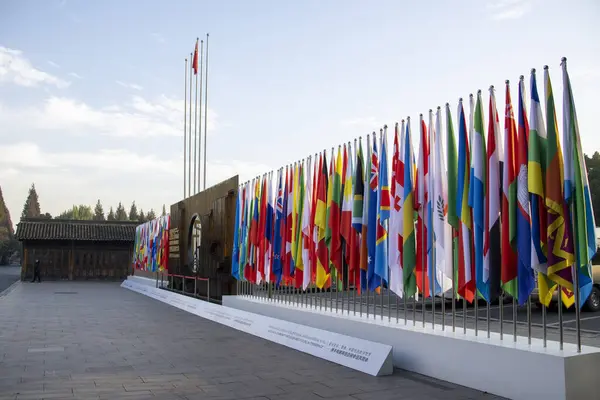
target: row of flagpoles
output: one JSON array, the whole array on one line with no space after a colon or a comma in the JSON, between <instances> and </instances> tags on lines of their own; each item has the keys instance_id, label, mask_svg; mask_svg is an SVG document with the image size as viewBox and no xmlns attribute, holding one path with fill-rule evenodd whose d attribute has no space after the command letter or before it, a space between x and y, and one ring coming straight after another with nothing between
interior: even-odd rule
<instances>
[{"instance_id":1,"label":"row of flagpoles","mask_svg":"<svg viewBox=\"0 0 600 400\"><path fill-rule=\"evenodd\" d=\"M190 53L189 66L187 57L185 60L184 97L184 161L183 165L184 175L184 199L201 191L201 171L203 171L203 189L206 189L207 128L208 92L208 44L209 34L206 33L206 47L204 51L204 40L199 41L197 37L194 52ZM204 132L202 132L202 102L203 88L204 90ZM200 162L202 148L204 164L202 170ZM193 86L195 86L195 92L194 101L192 101ZM202 147L202 133L204 133L204 147ZM189 88L189 105L188 102L188 86Z\"/></svg>"},{"instance_id":2,"label":"row of flagpoles","mask_svg":"<svg viewBox=\"0 0 600 400\"><path fill-rule=\"evenodd\" d=\"M449 293L471 303L478 297L487 301L489 334L489 303L505 295L512 297L514 304L531 306L530 295L537 285L541 304L548 306L556 289L566 305L577 304L577 345L580 350L579 310L592 289L591 260L596 251L595 226L587 175L569 76L564 58L561 63L563 82L563 134L561 147L549 70L544 68L544 102L540 101L535 70L531 71L528 110L524 76L519 79L516 119L507 80L503 141L501 135L494 88L490 86L487 132L481 91L469 98L467 117L463 100L459 100L455 126L450 106L430 112L427 121L421 116L417 127L420 143L418 154L413 153L411 117L394 126L391 166L388 162L388 126L373 134L332 150L329 160L326 151L242 184L237 197L233 251L232 274L236 279L256 284L264 282L295 287L301 290L354 287L359 291L376 291L387 288L405 299Z\"/></svg>"}]
</instances>

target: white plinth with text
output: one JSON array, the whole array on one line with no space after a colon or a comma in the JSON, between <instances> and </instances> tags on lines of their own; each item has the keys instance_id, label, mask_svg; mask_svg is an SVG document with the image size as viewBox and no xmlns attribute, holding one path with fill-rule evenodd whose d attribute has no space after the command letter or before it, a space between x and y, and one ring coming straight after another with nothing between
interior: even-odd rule
<instances>
[{"instance_id":1,"label":"white plinth with text","mask_svg":"<svg viewBox=\"0 0 600 400\"><path fill-rule=\"evenodd\" d=\"M493 332L488 340L486 332L475 337L474 331L468 330L464 335L462 328L453 333L449 327L443 332L440 325L433 330L430 323L424 329L419 320L413 328L412 321L396 323L395 318L389 323L386 315L383 319L356 315L331 312L313 308L305 308L256 298L239 296L223 296L223 305L234 308L354 337L372 340L393 346L393 366L497 395L519 400L580 399L591 399L600 394L600 349L584 346L581 353L577 354L575 345L564 343L564 350L559 350L558 342L549 342L545 349L540 339L532 339L532 345L527 344L527 338L519 337L516 343L510 337L500 341L499 334Z\"/></svg>"},{"instance_id":2,"label":"white plinth with text","mask_svg":"<svg viewBox=\"0 0 600 400\"><path fill-rule=\"evenodd\" d=\"M154 287L134 279L127 279L120 286L137 292L201 317L262 338L335 363L375 376L389 375L393 373L392 352L391 346L324 330L238 309L214 304Z\"/></svg>"}]
</instances>

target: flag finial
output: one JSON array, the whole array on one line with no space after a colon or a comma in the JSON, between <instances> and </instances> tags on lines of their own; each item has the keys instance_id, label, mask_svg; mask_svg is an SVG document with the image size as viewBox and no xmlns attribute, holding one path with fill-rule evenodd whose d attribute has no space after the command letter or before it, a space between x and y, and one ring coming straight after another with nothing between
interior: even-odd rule
<instances>
[{"instance_id":1,"label":"flag finial","mask_svg":"<svg viewBox=\"0 0 600 400\"><path fill-rule=\"evenodd\" d=\"M463 97L459 98L459 102L462 103L463 102L463 98L461 98Z\"/></svg>"},{"instance_id":2,"label":"flag finial","mask_svg":"<svg viewBox=\"0 0 600 400\"><path fill-rule=\"evenodd\" d=\"M510 82L507 78L507 80L505 80L505 84L508 85L510 84Z\"/></svg>"},{"instance_id":3,"label":"flag finial","mask_svg":"<svg viewBox=\"0 0 600 400\"><path fill-rule=\"evenodd\" d=\"M472 93L468 96L472 99L473 98L473 94Z\"/></svg>"},{"instance_id":4,"label":"flag finial","mask_svg":"<svg viewBox=\"0 0 600 400\"><path fill-rule=\"evenodd\" d=\"M480 88L477 92L478 97L480 95L481 95L482 92Z\"/></svg>"},{"instance_id":5,"label":"flag finial","mask_svg":"<svg viewBox=\"0 0 600 400\"><path fill-rule=\"evenodd\" d=\"M441 110L441 106L437 106L437 110Z\"/></svg>"},{"instance_id":6,"label":"flag finial","mask_svg":"<svg viewBox=\"0 0 600 400\"><path fill-rule=\"evenodd\" d=\"M561 60L561 64L566 64L567 60L567 59L566 57L562 57Z\"/></svg>"},{"instance_id":7,"label":"flag finial","mask_svg":"<svg viewBox=\"0 0 600 400\"><path fill-rule=\"evenodd\" d=\"M543 68L545 71L548 70L549 70L548 64L547 66L546 64Z\"/></svg>"},{"instance_id":8,"label":"flag finial","mask_svg":"<svg viewBox=\"0 0 600 400\"><path fill-rule=\"evenodd\" d=\"M448 107L450 106L449 102L446 102L445 106L446 104L446 107ZM460 100L462 101L462 97Z\"/></svg>"}]
</instances>

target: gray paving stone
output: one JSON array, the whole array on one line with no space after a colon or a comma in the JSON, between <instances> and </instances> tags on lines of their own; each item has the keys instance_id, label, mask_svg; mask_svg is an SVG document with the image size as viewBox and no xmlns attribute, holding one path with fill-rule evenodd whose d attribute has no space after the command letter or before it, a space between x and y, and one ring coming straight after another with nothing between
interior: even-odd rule
<instances>
[{"instance_id":1,"label":"gray paving stone","mask_svg":"<svg viewBox=\"0 0 600 400\"><path fill-rule=\"evenodd\" d=\"M353 400L418 399L488 399L496 398L477 391L403 371L396 371L392 376L376 378L316 358L200 318L125 289L114 283L82 282L44 282L40 284L20 284L0 301L0 399L74 398L79 399L188 399L308 400L315 399ZM68 296L55 295L55 292L77 292Z\"/></svg>"}]
</instances>

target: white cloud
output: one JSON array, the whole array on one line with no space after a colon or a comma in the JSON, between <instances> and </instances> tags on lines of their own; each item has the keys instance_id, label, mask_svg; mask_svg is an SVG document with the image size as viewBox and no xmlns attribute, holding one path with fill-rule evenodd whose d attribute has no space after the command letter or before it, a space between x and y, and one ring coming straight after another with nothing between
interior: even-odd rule
<instances>
[{"instance_id":1,"label":"white cloud","mask_svg":"<svg viewBox=\"0 0 600 400\"><path fill-rule=\"evenodd\" d=\"M154 40L161 44L166 43L166 40L162 34L155 32L156 33L151 33L151 37L155 39Z\"/></svg>"},{"instance_id":2,"label":"white cloud","mask_svg":"<svg viewBox=\"0 0 600 400\"><path fill-rule=\"evenodd\" d=\"M84 78L80 75L74 72L70 72L68 75L73 77L77 79L82 79Z\"/></svg>"},{"instance_id":3,"label":"white cloud","mask_svg":"<svg viewBox=\"0 0 600 400\"><path fill-rule=\"evenodd\" d=\"M5 198L14 222L17 223L30 183L35 183L43 212L49 212L54 215L75 204L94 204L99 197L103 203L106 211L120 201L127 207L135 200L137 205L147 211L151 208L158 209L164 204L168 206L180 200L183 190L183 156L170 159L163 159L156 155L141 155L125 149L102 149L98 151L80 152L72 151L46 152L36 144L31 142L21 142L10 145L0 145L0 154L6 155L0 159L0 177ZM270 167L264 164L232 160L221 161L217 160L208 163L207 167L208 187L239 173L241 182L268 171Z\"/></svg>"},{"instance_id":4,"label":"white cloud","mask_svg":"<svg viewBox=\"0 0 600 400\"><path fill-rule=\"evenodd\" d=\"M116 136L114 137L141 137L182 136L184 101L163 96L150 100L137 96L133 96L128 104L120 105L113 104L98 108L89 105L81 101L70 98L53 96L48 98L40 105L21 108L12 108L0 102L0 124L3 128L2 132L8 136L28 129L41 131L59 131L63 134ZM209 134L214 133L218 129L217 114L209 108L208 122Z\"/></svg>"},{"instance_id":5,"label":"white cloud","mask_svg":"<svg viewBox=\"0 0 600 400\"><path fill-rule=\"evenodd\" d=\"M60 65L50 60L48 60L47 63L51 66L55 68L60 68Z\"/></svg>"},{"instance_id":6,"label":"white cloud","mask_svg":"<svg viewBox=\"0 0 600 400\"><path fill-rule=\"evenodd\" d=\"M532 0L495 0L488 3L488 8L492 13L492 19L498 20L515 19L521 18L531 11L533 8Z\"/></svg>"},{"instance_id":7,"label":"white cloud","mask_svg":"<svg viewBox=\"0 0 600 400\"><path fill-rule=\"evenodd\" d=\"M12 83L20 86L31 87L36 87L40 85L51 85L60 88L68 87L70 83L50 74L33 67L29 60L23 56L21 51L0 46L0 84L6 82Z\"/></svg>"},{"instance_id":8,"label":"white cloud","mask_svg":"<svg viewBox=\"0 0 600 400\"><path fill-rule=\"evenodd\" d=\"M116 83L121 86L127 88L136 90L140 91L143 90L143 87L137 84L132 83L128 83L118 80L117 79Z\"/></svg>"}]
</instances>

